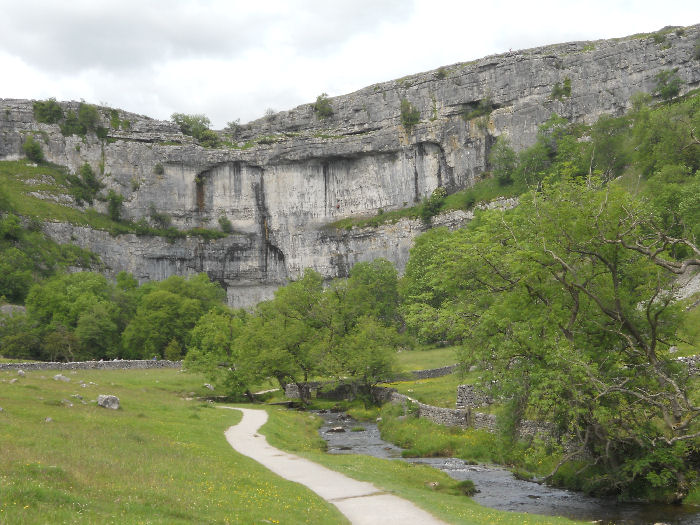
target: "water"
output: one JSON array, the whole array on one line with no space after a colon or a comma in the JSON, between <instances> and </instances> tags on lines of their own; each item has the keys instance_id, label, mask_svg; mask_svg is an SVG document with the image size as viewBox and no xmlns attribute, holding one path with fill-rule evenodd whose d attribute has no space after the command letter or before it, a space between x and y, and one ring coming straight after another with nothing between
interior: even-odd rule
<instances>
[{"instance_id":1,"label":"water","mask_svg":"<svg viewBox=\"0 0 700 525\"><path fill-rule=\"evenodd\" d=\"M621 503L615 501L590 497L578 492L559 489L517 479L506 469L490 465L470 465L457 458L401 458L402 449L381 439L377 425L373 423L355 421L344 413L319 413L324 422L319 431L328 444L328 452L335 454L362 454L385 459L401 459L408 462L428 465L442 470L456 480L472 480L479 491L473 498L478 504L495 509L565 517L577 520L595 521L601 524L632 525L650 525L660 523L672 525L700 525L700 506ZM344 432L330 432L333 427L343 427ZM365 431L352 431L361 427Z\"/></svg>"}]
</instances>

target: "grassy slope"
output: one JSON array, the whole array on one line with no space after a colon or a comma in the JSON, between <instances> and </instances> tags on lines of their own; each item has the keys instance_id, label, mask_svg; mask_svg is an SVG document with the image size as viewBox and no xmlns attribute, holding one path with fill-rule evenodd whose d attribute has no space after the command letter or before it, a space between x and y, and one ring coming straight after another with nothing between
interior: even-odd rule
<instances>
[{"instance_id":1,"label":"grassy slope","mask_svg":"<svg viewBox=\"0 0 700 525\"><path fill-rule=\"evenodd\" d=\"M397 354L398 366L401 371L406 371L438 368L456 363L458 359L455 346L447 348L440 348L421 350L402 351Z\"/></svg>"},{"instance_id":2,"label":"grassy slope","mask_svg":"<svg viewBox=\"0 0 700 525\"><path fill-rule=\"evenodd\" d=\"M469 524L555 524L574 523L568 519L498 511L482 507L466 496L459 494L458 484L443 472L426 466L414 465L394 460L386 460L357 455L330 455L322 452L324 444L317 431L319 422L315 416L269 408L270 419L262 430L272 445L305 457L359 480L372 482L382 489L408 499L435 515L450 523ZM437 481L437 488L431 487Z\"/></svg>"},{"instance_id":3,"label":"grassy slope","mask_svg":"<svg viewBox=\"0 0 700 525\"><path fill-rule=\"evenodd\" d=\"M31 372L11 385L8 380L19 376L14 372L0 372L0 451L0 523L254 523L343 523L344 519L335 508L301 486L278 479L253 461L235 453L224 439L223 430L239 420L240 415L233 411L215 410L208 404L186 399L176 393L181 391L203 393L202 381L174 370L148 371L81 371L65 374L72 380L68 383L53 380L54 371ZM122 409L115 411L100 408L89 401L101 393L115 394L121 399ZM86 388L79 387L80 379L97 383ZM81 394L88 403L84 405L71 394ZM70 407L63 403L64 398L74 404Z\"/></svg>"}]
</instances>

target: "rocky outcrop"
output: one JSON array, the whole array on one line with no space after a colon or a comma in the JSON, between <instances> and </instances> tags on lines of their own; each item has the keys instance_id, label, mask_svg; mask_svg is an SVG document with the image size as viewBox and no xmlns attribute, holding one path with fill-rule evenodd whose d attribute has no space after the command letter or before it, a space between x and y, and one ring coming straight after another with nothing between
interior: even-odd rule
<instances>
[{"instance_id":1,"label":"rocky outcrop","mask_svg":"<svg viewBox=\"0 0 700 525\"><path fill-rule=\"evenodd\" d=\"M245 307L271 295L274 289L310 266L328 278L346 275L354 263L384 256L403 268L413 239L426 227L419 221L404 220L377 228L339 230L330 226L336 220L411 206L440 186L451 192L472 185L488 167L488 153L497 136L507 134L517 149L533 143L538 127L555 112L574 121L591 122L604 113L618 114L626 110L635 91L652 92L658 72L677 68L683 93L700 85L700 63L693 56L700 29L696 25L678 31L606 41L568 43L493 56L364 88L354 93L329 100L334 114L319 120L309 104L246 124L230 146L207 150L179 132L174 124L118 111L118 121L130 123L117 130L109 128L111 115L109 108L99 108L108 138L63 136L57 126L35 122L31 100L0 100L0 159L19 158L23 140L29 133L41 138L46 159L74 170L88 161L108 187L125 196L124 216L137 220L149 216L152 209L170 216L177 228L214 227L223 215L237 232L222 240L177 239L169 243L162 239L124 235L116 237L63 224L47 224L46 231L58 241L70 241L98 252L110 271L131 270L141 281L203 271L226 286L230 304ZM401 124L401 100L406 100L419 110L421 121L408 131ZM554 84L571 84L570 96L551 97ZM470 216L456 214L441 219L456 228ZM488 115L471 118L478 106L490 108ZM78 102L63 103L64 109L77 109Z\"/></svg>"}]
</instances>

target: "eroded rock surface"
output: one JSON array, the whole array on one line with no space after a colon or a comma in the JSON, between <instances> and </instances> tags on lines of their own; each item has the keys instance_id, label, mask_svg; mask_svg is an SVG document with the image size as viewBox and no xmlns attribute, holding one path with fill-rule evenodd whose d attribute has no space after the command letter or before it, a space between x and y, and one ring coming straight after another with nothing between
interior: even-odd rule
<instances>
[{"instance_id":1,"label":"eroded rock surface","mask_svg":"<svg viewBox=\"0 0 700 525\"><path fill-rule=\"evenodd\" d=\"M127 269L141 281L205 272L226 287L230 305L246 307L271 296L274 289L311 267L327 278L346 276L354 263L385 256L403 270L413 239L426 228L420 221L407 219L375 228L340 230L331 225L342 218L368 215L414 205L440 185L450 192L471 186L488 167L488 154L497 137L506 134L517 149L533 144L539 126L555 113L577 122L594 122L602 113L619 114L630 107L630 97L637 92L652 92L659 72L677 68L683 93L700 86L700 63L694 56L700 25L655 38L651 35L593 42L575 42L497 55L364 88L354 93L330 99L333 115L320 121L308 104L243 125L232 146L206 150L181 133L175 124L119 111L119 118L130 122L128 129L109 129L107 140L61 135L58 125L36 123L30 100L0 99L0 159L20 158L22 141L30 132L41 136L45 158L75 170L86 161L101 175L106 187L124 195L124 215L130 219L148 218L151 208L170 216L178 228L217 228L220 216L229 219L236 233L215 241L192 237L169 242L163 238L126 235L111 237L108 233L62 223L47 223L44 230L59 242L72 242L99 253L110 275ZM401 125L400 106L404 98L420 111L420 122L408 131ZM438 219L455 228L471 218L469 214L456 214ZM570 80L571 96L552 98L552 87ZM469 119L469 113L481 104L493 108L489 115ZM100 108L104 127L110 126L109 108ZM77 102L62 103L65 110L78 108Z\"/></svg>"}]
</instances>

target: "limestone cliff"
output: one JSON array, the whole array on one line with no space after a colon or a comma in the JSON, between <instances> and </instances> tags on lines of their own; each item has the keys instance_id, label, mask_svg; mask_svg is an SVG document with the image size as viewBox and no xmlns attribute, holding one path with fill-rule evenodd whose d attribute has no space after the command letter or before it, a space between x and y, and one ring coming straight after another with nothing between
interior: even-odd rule
<instances>
[{"instance_id":1,"label":"limestone cliff","mask_svg":"<svg viewBox=\"0 0 700 525\"><path fill-rule=\"evenodd\" d=\"M628 108L634 92L652 92L658 72L677 68L684 93L700 86L700 62L694 57L700 25L676 31L604 41L569 43L492 56L364 88L354 93L330 99L333 115L318 120L311 103L243 125L234 145L206 150L172 124L120 111L119 118L131 122L128 130L110 130L107 139L61 135L58 125L36 123L30 100L0 100L0 159L19 158L24 137L30 133L42 135L46 159L74 170L86 161L104 174L102 182L124 196L125 217L136 219L148 216L151 207L170 215L177 227L216 227L219 216L228 217L236 233L219 240L182 239L170 242L160 238L125 235L113 237L104 232L58 223L45 224L45 231L58 241L77 243L100 254L110 271L131 270L141 281L203 271L226 286L230 304L245 307L270 296L274 289L310 266L328 278L345 275L355 262L386 256L402 270L413 238L425 228L419 221L404 220L380 227L338 231L328 225L338 219L413 205L441 185L450 192L470 186L486 169L489 150L498 135L506 134L517 149L533 144L538 126L555 113L574 121L592 122L603 113L618 114ZM401 125L400 106L404 98L419 110L421 120L409 132ZM570 95L556 99L551 96L555 83L571 83ZM469 112L482 104L492 109L487 116L469 119ZM458 213L439 219L454 226L469 217ZM109 108L100 108L105 127L109 126ZM77 109L77 102L65 102L63 107Z\"/></svg>"}]
</instances>

